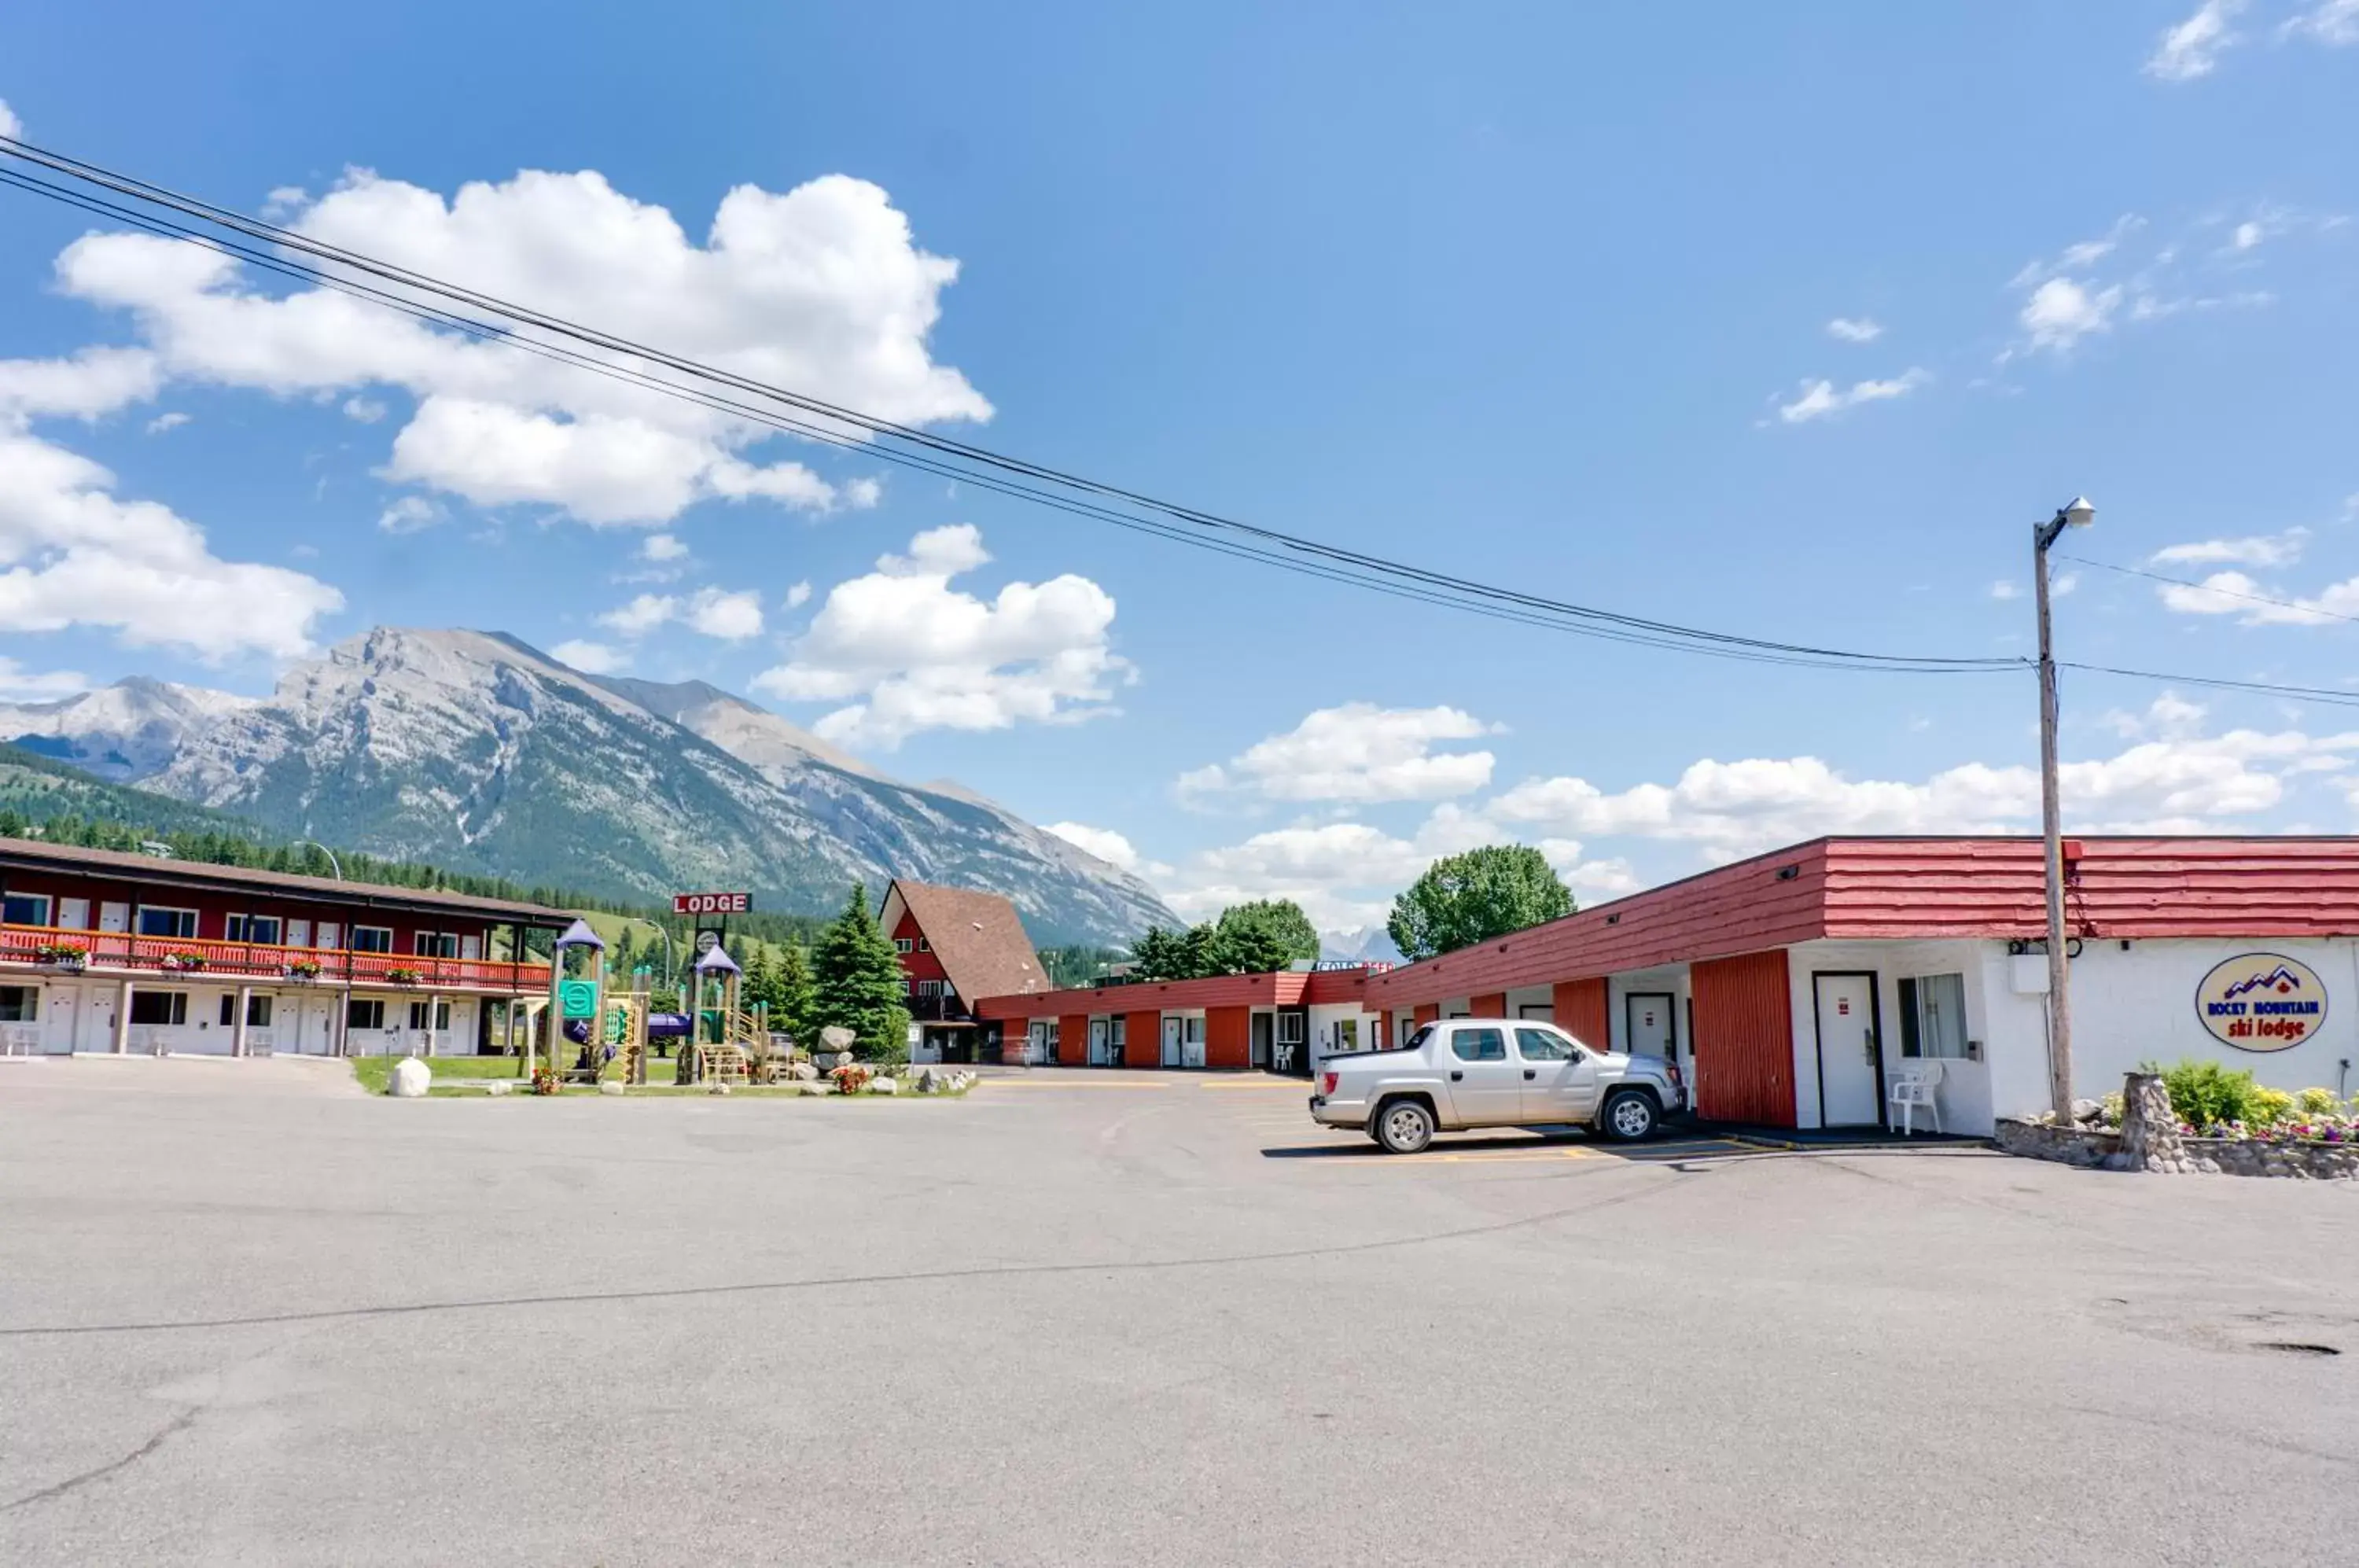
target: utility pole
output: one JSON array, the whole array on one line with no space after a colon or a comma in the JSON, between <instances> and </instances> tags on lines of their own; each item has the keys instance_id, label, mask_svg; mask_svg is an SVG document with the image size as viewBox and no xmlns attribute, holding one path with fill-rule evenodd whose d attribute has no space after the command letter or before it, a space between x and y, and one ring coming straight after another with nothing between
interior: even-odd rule
<instances>
[{"instance_id":1,"label":"utility pole","mask_svg":"<svg viewBox=\"0 0 2359 1568\"><path fill-rule=\"evenodd\" d=\"M2058 751L2059 706L2057 671L2052 649L2049 549L2068 527L2087 527L2093 519L2094 508L2084 497L2077 496L2047 522L2034 525L2035 584L2038 627L2038 669L2040 696L2040 746L2047 935L2048 996L2052 1105L2058 1125L2071 1126L2072 1081L2070 1005Z\"/></svg>"}]
</instances>

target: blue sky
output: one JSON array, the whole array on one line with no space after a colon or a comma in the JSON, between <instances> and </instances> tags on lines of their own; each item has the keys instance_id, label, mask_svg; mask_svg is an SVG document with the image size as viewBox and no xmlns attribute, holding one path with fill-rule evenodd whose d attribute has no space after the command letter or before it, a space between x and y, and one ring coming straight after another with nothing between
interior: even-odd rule
<instances>
[{"instance_id":1,"label":"blue sky","mask_svg":"<svg viewBox=\"0 0 2359 1568\"><path fill-rule=\"evenodd\" d=\"M2059 608L2066 656L2145 669L2342 687L2358 614L2359 5L2346 0L2105 5L1028 8L1013 18L955 6L673 7L656 29L637 8L402 7L397 18L279 5L19 7L0 21L0 93L29 140L547 301L571 313L1010 451L1293 531L1612 608L1804 643L1965 656L2028 649L2027 525L2078 490L2102 508L2079 553L2227 590L2203 593L2084 567ZM826 449L650 415L613 393L287 309L284 285L196 275L152 245L86 244L82 215L0 191L0 656L17 695L136 672L261 691L288 659L378 623L492 626L641 674L745 690L908 778L954 778L1144 869L1190 914L1243 893L1290 892L1333 927L1368 920L1432 853L1506 836L1544 844L1589 898L1813 833L2031 826L2029 676L1834 675L1628 648L1382 599L1144 539ZM2359 715L2337 706L2082 675L2067 685L2070 812L2082 827L2350 830Z\"/></svg>"}]
</instances>

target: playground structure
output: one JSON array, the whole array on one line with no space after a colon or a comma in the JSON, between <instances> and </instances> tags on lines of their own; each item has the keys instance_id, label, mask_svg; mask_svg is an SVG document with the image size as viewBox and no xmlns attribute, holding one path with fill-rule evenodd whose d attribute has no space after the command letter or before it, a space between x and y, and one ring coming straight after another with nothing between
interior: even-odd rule
<instances>
[{"instance_id":1,"label":"playground structure","mask_svg":"<svg viewBox=\"0 0 2359 1568\"><path fill-rule=\"evenodd\" d=\"M690 1031L681 1046L677 1079L680 1083L703 1083L720 1086L776 1082L785 1075L793 1060L791 1049L773 1043L765 1005L745 1008L742 1004L742 969L718 943L699 957L692 968L692 995L687 1015Z\"/></svg>"}]
</instances>

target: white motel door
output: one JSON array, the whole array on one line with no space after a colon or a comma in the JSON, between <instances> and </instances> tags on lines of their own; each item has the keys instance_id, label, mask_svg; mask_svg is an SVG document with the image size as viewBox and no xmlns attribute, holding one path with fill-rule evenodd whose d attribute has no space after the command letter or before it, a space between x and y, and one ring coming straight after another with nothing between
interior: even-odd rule
<instances>
[{"instance_id":1,"label":"white motel door","mask_svg":"<svg viewBox=\"0 0 2359 1568\"><path fill-rule=\"evenodd\" d=\"M1665 993L1631 993L1625 996L1625 1049L1628 1053L1654 1055L1673 1061L1675 1050L1674 996Z\"/></svg>"},{"instance_id":2,"label":"white motel door","mask_svg":"<svg viewBox=\"0 0 2359 1568\"><path fill-rule=\"evenodd\" d=\"M1089 1037L1088 1061L1091 1066L1103 1066L1108 1064L1108 1020L1103 1018L1092 1018L1089 1024Z\"/></svg>"},{"instance_id":3,"label":"white motel door","mask_svg":"<svg viewBox=\"0 0 2359 1568\"><path fill-rule=\"evenodd\" d=\"M1174 1015L1167 1015L1162 1018L1161 1065L1165 1067L1177 1067L1180 1065L1183 1019Z\"/></svg>"},{"instance_id":4,"label":"white motel door","mask_svg":"<svg viewBox=\"0 0 2359 1568\"><path fill-rule=\"evenodd\" d=\"M46 1054L68 1054L76 1048L75 1033L82 1009L82 987L76 985L49 986L43 999L45 1017L42 1024L41 1049Z\"/></svg>"},{"instance_id":5,"label":"white motel door","mask_svg":"<svg viewBox=\"0 0 2359 1568\"><path fill-rule=\"evenodd\" d=\"M1868 974L1821 974L1815 977L1818 1053L1823 1125L1830 1127L1877 1126L1881 1121L1882 1103L1879 1045L1875 1035L1875 975Z\"/></svg>"}]
</instances>

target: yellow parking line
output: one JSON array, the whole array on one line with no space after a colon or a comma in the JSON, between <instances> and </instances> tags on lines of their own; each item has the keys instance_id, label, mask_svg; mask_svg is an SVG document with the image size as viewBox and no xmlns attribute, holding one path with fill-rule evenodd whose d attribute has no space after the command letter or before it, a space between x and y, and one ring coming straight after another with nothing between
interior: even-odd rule
<instances>
[{"instance_id":1,"label":"yellow parking line","mask_svg":"<svg viewBox=\"0 0 2359 1568\"><path fill-rule=\"evenodd\" d=\"M1073 1089L1162 1090L1170 1087L1169 1083L1148 1081L1075 1081L1036 1079L995 1078L980 1080L977 1086L1023 1087L1045 1090L1061 1090Z\"/></svg>"},{"instance_id":2,"label":"yellow parking line","mask_svg":"<svg viewBox=\"0 0 2359 1568\"><path fill-rule=\"evenodd\" d=\"M1245 1080L1207 1080L1197 1085L1206 1091L1242 1090L1282 1091L1308 1094L1310 1086L1308 1081L1248 1079Z\"/></svg>"}]
</instances>

